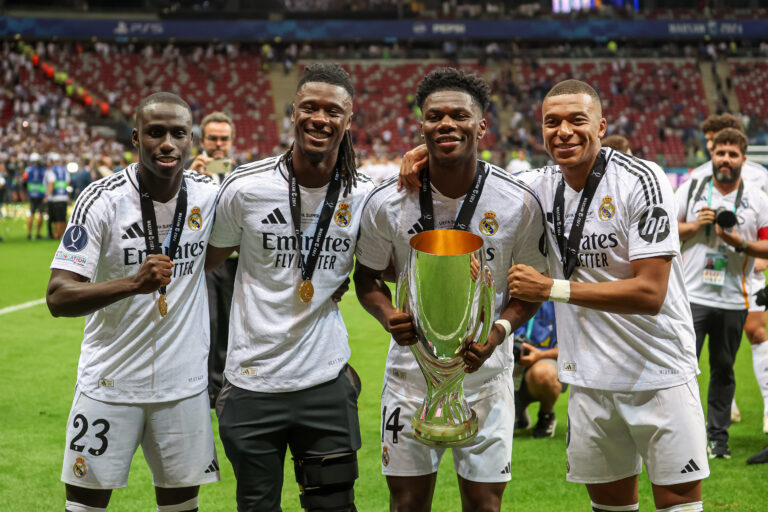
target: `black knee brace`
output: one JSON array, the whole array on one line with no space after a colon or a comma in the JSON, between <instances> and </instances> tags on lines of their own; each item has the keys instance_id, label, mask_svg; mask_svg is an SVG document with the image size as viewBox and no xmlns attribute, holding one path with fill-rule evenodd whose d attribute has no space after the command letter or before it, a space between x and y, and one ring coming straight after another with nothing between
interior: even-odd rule
<instances>
[{"instance_id":1,"label":"black knee brace","mask_svg":"<svg viewBox=\"0 0 768 512\"><path fill-rule=\"evenodd\" d=\"M295 475L301 492L300 499L302 508L311 511L344 512L355 512L353 487L355 480L358 476L358 465L355 451L322 456L294 458Z\"/></svg>"}]
</instances>

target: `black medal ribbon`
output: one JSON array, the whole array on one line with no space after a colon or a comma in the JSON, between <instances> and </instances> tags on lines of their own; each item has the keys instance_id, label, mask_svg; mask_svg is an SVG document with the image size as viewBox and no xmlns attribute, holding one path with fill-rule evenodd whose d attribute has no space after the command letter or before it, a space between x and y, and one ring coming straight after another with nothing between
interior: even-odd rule
<instances>
[{"instance_id":1,"label":"black medal ribbon","mask_svg":"<svg viewBox=\"0 0 768 512\"><path fill-rule=\"evenodd\" d=\"M554 229L563 264L563 271L565 278L569 279L577 264L580 241L586 221L587 211L591 203L597 187L605 173L606 162L604 154L600 152L589 174L579 202L568 238L565 237L565 203L564 198L565 182L562 177L557 187L554 202Z\"/></svg>"},{"instance_id":2,"label":"black medal ribbon","mask_svg":"<svg viewBox=\"0 0 768 512\"><path fill-rule=\"evenodd\" d=\"M154 207L152 200L142 183L138 170L136 174L139 191L142 221L143 225L145 242L148 254L162 254L162 243L159 238L159 234ZM182 175L182 180L172 221L170 241L167 255L172 261L179 243L183 229L187 209L187 188L185 180ZM160 295L166 295L166 287L162 286L159 290Z\"/></svg>"},{"instance_id":3,"label":"black medal ribbon","mask_svg":"<svg viewBox=\"0 0 768 512\"><path fill-rule=\"evenodd\" d=\"M460 209L454 222L453 229L467 231L472 217L477 207L484 185L488 173L483 162L478 159L476 173L472 185L467 193ZM419 192L419 200L421 216L419 220L421 225L425 231L434 230L434 211L431 187L428 168L424 168L420 173L420 178L422 185Z\"/></svg>"},{"instance_id":4,"label":"black medal ribbon","mask_svg":"<svg viewBox=\"0 0 768 512\"><path fill-rule=\"evenodd\" d=\"M330 181L312 241L312 245L305 261L302 256L301 207L301 203L299 186L293 170L291 153L285 159L289 177L289 195L290 211L297 243L298 263L302 276L303 281L311 281L315 269L322 245L328 230L329 225L339 197L341 188L341 172L338 161Z\"/></svg>"}]
</instances>

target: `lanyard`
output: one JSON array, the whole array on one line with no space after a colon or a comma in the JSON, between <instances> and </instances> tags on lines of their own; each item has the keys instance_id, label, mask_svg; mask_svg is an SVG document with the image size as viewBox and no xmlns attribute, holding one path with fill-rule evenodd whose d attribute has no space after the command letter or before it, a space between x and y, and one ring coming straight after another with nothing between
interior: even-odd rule
<instances>
[{"instance_id":1,"label":"lanyard","mask_svg":"<svg viewBox=\"0 0 768 512\"><path fill-rule=\"evenodd\" d=\"M741 179L738 189L734 204L733 213L736 214L739 206L741 202L744 190L744 181ZM712 201L713 177L709 176L706 181L708 189L707 192L707 206L711 207ZM706 236L709 236L711 231L711 226L707 225L706 228Z\"/></svg>"},{"instance_id":2,"label":"lanyard","mask_svg":"<svg viewBox=\"0 0 768 512\"><path fill-rule=\"evenodd\" d=\"M479 202L486 178L488 173L482 161L478 160L476 172L472 185L464 200L455 220L453 229L467 231L470 222ZM434 209L428 168L421 170L420 177L422 184L419 193L419 200L421 216L420 223L425 231L434 230Z\"/></svg>"},{"instance_id":3,"label":"lanyard","mask_svg":"<svg viewBox=\"0 0 768 512\"><path fill-rule=\"evenodd\" d=\"M136 176L139 190L142 221L144 229L144 237L148 254L161 254L162 250L154 208L152 200L149 194L144 187L137 168ZM177 248L182 234L187 207L187 188L185 180L182 175L182 180L172 221L169 246L167 254L172 261ZM159 290L160 295L166 295L166 287L162 286Z\"/></svg>"},{"instance_id":4,"label":"lanyard","mask_svg":"<svg viewBox=\"0 0 768 512\"><path fill-rule=\"evenodd\" d=\"M289 176L289 195L290 211L297 243L298 263L302 276L303 281L311 281L317 262L323 242L327 233L331 218L339 197L341 186L341 173L338 161L333 172L317 224L309 253L305 262L302 257L301 249L302 245L301 218L301 202L299 186L293 170L292 159L292 153L289 153L285 161Z\"/></svg>"},{"instance_id":5,"label":"lanyard","mask_svg":"<svg viewBox=\"0 0 768 512\"><path fill-rule=\"evenodd\" d=\"M572 225L569 236L566 241L565 233L564 210L564 199L565 183L562 177L556 191L554 202L554 227L563 265L563 272L566 279L570 277L575 268L578 261L578 251L587 215L587 211L595 193L598 185L605 173L606 162L602 151L598 156L588 176Z\"/></svg>"}]
</instances>

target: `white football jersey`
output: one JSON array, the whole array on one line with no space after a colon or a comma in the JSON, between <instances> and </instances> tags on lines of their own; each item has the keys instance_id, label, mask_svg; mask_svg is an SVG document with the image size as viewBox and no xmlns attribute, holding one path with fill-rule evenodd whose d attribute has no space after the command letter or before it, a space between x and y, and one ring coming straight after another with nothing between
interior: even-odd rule
<instances>
[{"instance_id":1,"label":"white football jersey","mask_svg":"<svg viewBox=\"0 0 768 512\"><path fill-rule=\"evenodd\" d=\"M748 309L752 305L754 289L753 279L755 259L727 244L715 233L715 226L701 230L682 244L685 282L691 302L696 304L734 310ZM738 189L724 196L712 185L712 181L689 180L677 190L678 208L678 222L693 222L703 206L709 204L715 210L722 207L733 212ZM736 210L737 224L735 228L746 240L755 240L768 237L768 196L761 190L752 186L746 181L741 202ZM725 271L721 284L706 278L704 274L717 268ZM695 187L691 193L691 186Z\"/></svg>"},{"instance_id":2,"label":"white football jersey","mask_svg":"<svg viewBox=\"0 0 768 512\"><path fill-rule=\"evenodd\" d=\"M578 264L570 277L571 281L599 283L632 278L631 260L660 256L673 256L665 301L659 315L618 314L562 303L555 303L559 353L559 380L570 384L602 390L629 391L667 388L684 383L698 373L694 334L688 298L684 285L677 227L674 221L676 206L670 183L659 165L603 147L607 162L604 176L600 182L588 210L579 248ZM554 197L558 185L563 178L558 165L522 173L517 176L529 183L541 200L547 216L550 265L554 279L565 279L562 261L553 226ZM581 194L565 185L565 235L568 237Z\"/></svg>"},{"instance_id":3,"label":"white football jersey","mask_svg":"<svg viewBox=\"0 0 768 512\"><path fill-rule=\"evenodd\" d=\"M195 395L207 388L207 367L209 340L209 326L206 288L204 280L204 260L207 242L213 223L213 215L217 188L208 177L192 171L183 171L188 193L188 206L183 230L173 260L174 264L171 282L167 287L168 312L166 317L160 317L157 305L158 293L133 295L87 315L78 369L77 387L89 397L102 401L126 403L147 403L171 401ZM138 169L135 164L106 178L90 184L78 198L68 225L50 268L67 270L86 277L92 282L102 282L131 276L137 273L147 254L136 175ZM167 235L176 198L156 209L161 241Z\"/></svg>"},{"instance_id":4,"label":"white football jersey","mask_svg":"<svg viewBox=\"0 0 768 512\"><path fill-rule=\"evenodd\" d=\"M337 304L331 300L332 294L345 280L352 269L363 199L374 186L367 176L358 174L357 186L345 198L342 190L320 252L312 279L315 294L309 303L300 301L298 292L302 277L297 258L297 243L305 259L309 252L328 186L317 188L301 187L301 240L297 242L290 212L288 172L277 156L238 167L223 183L218 200L215 225L210 244L216 247L240 247L230 319L228 353L224 375L234 386L258 392L286 392L308 388L331 380L337 376L350 357L347 332Z\"/></svg>"},{"instance_id":5,"label":"white football jersey","mask_svg":"<svg viewBox=\"0 0 768 512\"><path fill-rule=\"evenodd\" d=\"M768 169L758 163L747 159L742 167L742 172L741 176L745 183L754 187L759 188L768 194ZM688 181L705 179L713 175L713 164L711 159L703 164L693 169L690 173Z\"/></svg>"},{"instance_id":6,"label":"white football jersey","mask_svg":"<svg viewBox=\"0 0 768 512\"><path fill-rule=\"evenodd\" d=\"M539 202L528 186L498 167L485 163L485 169L488 174L476 209L471 219L469 231L483 237L487 264L491 270L496 292L496 310L493 318L497 318L509 302L507 279L508 270L514 263L527 264L544 273L548 271L545 247L543 212ZM393 254L398 277L403 270L409 257L411 237L424 230L419 221L421 216L418 194L397 190L397 177L381 183L371 194L363 210L357 252L358 262L375 270L386 269ZM410 348L400 346L391 339L385 374L385 384L408 396L426 396L426 383ZM495 382L508 375L513 362L511 339L499 346L478 371L467 375L464 381L465 395L472 400L494 393L499 389ZM443 195L432 186L435 229L452 229L465 196L453 199Z\"/></svg>"}]
</instances>

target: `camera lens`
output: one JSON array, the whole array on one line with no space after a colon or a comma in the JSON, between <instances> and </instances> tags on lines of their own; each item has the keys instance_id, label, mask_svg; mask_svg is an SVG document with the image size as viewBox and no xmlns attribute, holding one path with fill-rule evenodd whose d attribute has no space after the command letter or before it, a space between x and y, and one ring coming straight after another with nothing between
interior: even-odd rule
<instances>
[{"instance_id":1,"label":"camera lens","mask_svg":"<svg viewBox=\"0 0 768 512\"><path fill-rule=\"evenodd\" d=\"M736 215L730 210L723 208L719 208L716 212L716 222L720 227L725 228L731 228L736 225L737 221Z\"/></svg>"}]
</instances>

